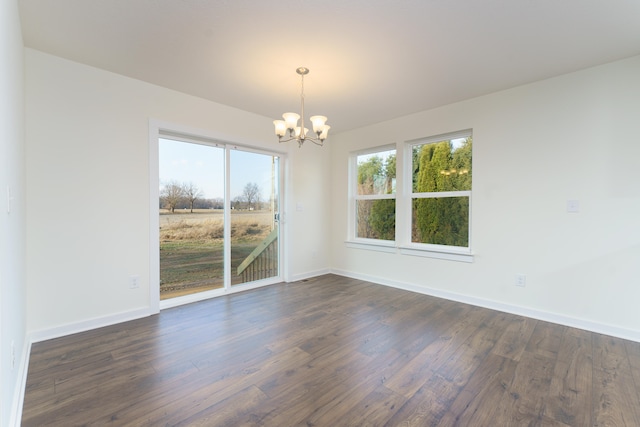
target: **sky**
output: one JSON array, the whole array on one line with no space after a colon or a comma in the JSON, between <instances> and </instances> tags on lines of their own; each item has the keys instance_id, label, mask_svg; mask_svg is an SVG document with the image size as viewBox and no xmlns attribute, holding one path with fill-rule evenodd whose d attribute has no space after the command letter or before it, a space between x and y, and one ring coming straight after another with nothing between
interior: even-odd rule
<instances>
[{"instance_id":1,"label":"sky","mask_svg":"<svg viewBox=\"0 0 640 427\"><path fill-rule=\"evenodd\" d=\"M159 169L160 189L169 181L174 180L181 184L192 182L201 190L203 199L223 198L225 173L224 168L224 148L177 141L161 138L159 142ZM256 183L261 191L261 201L270 200L271 183L272 156L232 149L230 159L231 200L242 194L244 188L247 183Z\"/></svg>"}]
</instances>

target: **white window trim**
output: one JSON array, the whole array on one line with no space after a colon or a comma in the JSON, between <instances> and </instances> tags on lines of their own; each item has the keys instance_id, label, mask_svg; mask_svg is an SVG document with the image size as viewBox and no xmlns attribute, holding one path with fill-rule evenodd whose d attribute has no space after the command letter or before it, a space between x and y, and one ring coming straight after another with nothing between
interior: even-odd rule
<instances>
[{"instance_id":1,"label":"white window trim","mask_svg":"<svg viewBox=\"0 0 640 427\"><path fill-rule=\"evenodd\" d=\"M404 213L405 220L409 221L408 226L402 229L403 233L403 238L400 246L403 248L401 252L409 255L433 257L463 261L468 262L473 262L472 245L471 219L472 217L472 190L439 192L413 193L413 184L412 180L408 176L404 187L402 197L406 202L407 207ZM446 198L449 197L469 197L469 228L468 247L463 247L431 244L412 242L411 237L412 198ZM467 130L458 131L404 142L405 154L403 158L405 164L412 165L413 159L413 146L441 142L439 141L471 137L473 136L472 128Z\"/></svg>"},{"instance_id":2,"label":"white window trim","mask_svg":"<svg viewBox=\"0 0 640 427\"><path fill-rule=\"evenodd\" d=\"M462 191L458 191L438 192L428 192L414 193L410 193L410 199L417 198L440 198L463 197L471 197L471 191L467 190Z\"/></svg>"},{"instance_id":3,"label":"white window trim","mask_svg":"<svg viewBox=\"0 0 640 427\"><path fill-rule=\"evenodd\" d=\"M405 176L406 166L413 164L412 152L413 146L453 139L465 138L473 135L472 128L460 131L454 132L413 140L351 152L349 156L349 174L348 236L345 242L346 247L351 248L446 260L470 263L474 261L474 255L472 251L472 191L437 192L431 193L412 193L412 178ZM423 198L469 197L469 240L468 247L462 247L430 244L411 242L411 234L412 198L417 196ZM357 196L357 156L364 155L392 149L396 149L396 194L390 195L363 195ZM391 198L396 200L396 237L394 241L360 238L356 236L356 226L355 210L356 200L374 200L384 198Z\"/></svg>"},{"instance_id":4,"label":"white window trim","mask_svg":"<svg viewBox=\"0 0 640 427\"><path fill-rule=\"evenodd\" d=\"M369 250L384 252L389 253L395 253L399 250L395 242L382 240L357 238L353 240L345 241L346 246L350 248Z\"/></svg>"},{"instance_id":5,"label":"white window trim","mask_svg":"<svg viewBox=\"0 0 640 427\"><path fill-rule=\"evenodd\" d=\"M396 195L397 194L394 193L390 194L385 194L365 195L359 195L355 196L355 200L375 200L392 199L396 199Z\"/></svg>"},{"instance_id":6,"label":"white window trim","mask_svg":"<svg viewBox=\"0 0 640 427\"><path fill-rule=\"evenodd\" d=\"M474 258L473 254L469 248L439 245L416 243L407 243L398 246L399 253L407 255L443 259L455 261L469 262L473 262Z\"/></svg>"},{"instance_id":7,"label":"white window trim","mask_svg":"<svg viewBox=\"0 0 640 427\"><path fill-rule=\"evenodd\" d=\"M350 245L355 245L359 248L365 248L375 250L382 250L388 253L388 248L392 247L396 250L395 242L397 239L397 222L396 225L396 236L395 241L363 238L357 236L356 204L358 200L374 200L391 199L396 200L396 222L397 220L397 207L398 199L397 184L398 173L396 168L396 192L391 194L358 195L357 182L357 157L392 150L396 151L396 163L398 154L396 143L380 146L356 151L349 153L348 194L348 225L347 230L348 234L346 242ZM375 248L384 248L382 249L373 249Z\"/></svg>"}]
</instances>

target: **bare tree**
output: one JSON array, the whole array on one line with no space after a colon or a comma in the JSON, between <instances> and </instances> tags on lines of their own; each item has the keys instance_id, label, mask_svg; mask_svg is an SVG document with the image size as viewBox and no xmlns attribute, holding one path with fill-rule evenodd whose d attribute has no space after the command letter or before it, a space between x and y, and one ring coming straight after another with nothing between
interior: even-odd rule
<instances>
[{"instance_id":1,"label":"bare tree","mask_svg":"<svg viewBox=\"0 0 640 427\"><path fill-rule=\"evenodd\" d=\"M160 193L161 200L163 201L165 207L173 213L177 205L183 200L184 196L184 191L183 186L176 181L168 181L162 189Z\"/></svg>"},{"instance_id":2,"label":"bare tree","mask_svg":"<svg viewBox=\"0 0 640 427\"><path fill-rule=\"evenodd\" d=\"M215 209L223 209L224 207L224 199L219 197L218 198L210 199L212 206Z\"/></svg>"},{"instance_id":3,"label":"bare tree","mask_svg":"<svg viewBox=\"0 0 640 427\"><path fill-rule=\"evenodd\" d=\"M255 206L260 200L260 190L259 186L255 183L247 183L244 188L243 193L243 197L248 206L249 210L256 207Z\"/></svg>"},{"instance_id":4,"label":"bare tree","mask_svg":"<svg viewBox=\"0 0 640 427\"><path fill-rule=\"evenodd\" d=\"M184 197L189 204L190 208L190 212L193 213L194 203L201 195L202 197L202 192L193 182L189 182L182 185Z\"/></svg>"},{"instance_id":5,"label":"bare tree","mask_svg":"<svg viewBox=\"0 0 640 427\"><path fill-rule=\"evenodd\" d=\"M243 196L237 196L231 200L231 208L236 210L241 209L244 202L243 200Z\"/></svg>"}]
</instances>

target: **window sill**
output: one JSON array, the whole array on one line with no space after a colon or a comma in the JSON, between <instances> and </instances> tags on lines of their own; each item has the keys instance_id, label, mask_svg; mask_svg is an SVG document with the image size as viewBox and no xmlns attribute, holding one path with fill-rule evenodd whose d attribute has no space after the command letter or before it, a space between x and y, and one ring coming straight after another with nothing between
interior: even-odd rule
<instances>
[{"instance_id":1,"label":"window sill","mask_svg":"<svg viewBox=\"0 0 640 427\"><path fill-rule=\"evenodd\" d=\"M367 241L361 240L363 241L346 241L345 243L347 247L351 248L368 250L384 252L389 253L397 253L397 247L395 246L395 242L383 241L374 241L376 240Z\"/></svg>"},{"instance_id":2,"label":"window sill","mask_svg":"<svg viewBox=\"0 0 640 427\"><path fill-rule=\"evenodd\" d=\"M429 249L410 247L402 247L396 246L395 242L377 241L345 241L345 245L349 248L368 250L389 253L398 253L405 255L439 259L462 262L472 263L474 260L474 255L469 252L464 252Z\"/></svg>"},{"instance_id":3,"label":"window sill","mask_svg":"<svg viewBox=\"0 0 640 427\"><path fill-rule=\"evenodd\" d=\"M474 255L469 252L463 252L440 250L405 247L399 247L399 253L406 255L424 257L455 261L471 263L474 261Z\"/></svg>"}]
</instances>

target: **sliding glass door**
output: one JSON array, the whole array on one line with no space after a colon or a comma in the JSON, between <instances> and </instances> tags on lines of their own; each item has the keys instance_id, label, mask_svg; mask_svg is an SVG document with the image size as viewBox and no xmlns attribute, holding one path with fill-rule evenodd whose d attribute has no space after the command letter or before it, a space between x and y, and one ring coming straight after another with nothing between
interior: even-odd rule
<instances>
[{"instance_id":1,"label":"sliding glass door","mask_svg":"<svg viewBox=\"0 0 640 427\"><path fill-rule=\"evenodd\" d=\"M172 137L160 137L158 146L159 170L159 237L160 299L165 300L207 293L203 297L226 291L230 288L279 277L280 273L279 203L280 193L280 157L274 154L240 149L223 144Z\"/></svg>"},{"instance_id":2,"label":"sliding glass door","mask_svg":"<svg viewBox=\"0 0 640 427\"><path fill-rule=\"evenodd\" d=\"M232 285L271 278L279 275L279 223L279 195L278 184L279 160L276 156L252 152L234 150L230 152L231 190L232 194L231 207L231 251Z\"/></svg>"}]
</instances>

